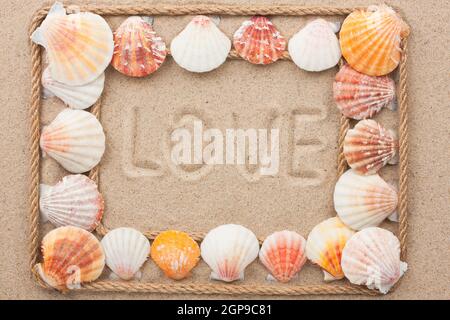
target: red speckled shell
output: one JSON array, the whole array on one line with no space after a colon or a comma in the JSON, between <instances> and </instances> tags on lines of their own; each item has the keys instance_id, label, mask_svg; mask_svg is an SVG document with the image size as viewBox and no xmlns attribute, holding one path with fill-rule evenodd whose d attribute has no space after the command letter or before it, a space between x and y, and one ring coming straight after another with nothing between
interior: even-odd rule
<instances>
[{"instance_id":1,"label":"red speckled shell","mask_svg":"<svg viewBox=\"0 0 450 320\"><path fill-rule=\"evenodd\" d=\"M102 273L105 263L105 256L101 244L94 235L82 229L75 227L67 226L54 229L45 236L42 242L43 263L36 265L36 270L44 281L51 286L59 290L64 291L71 289L71 285L75 286L84 283L96 280Z\"/></svg>"},{"instance_id":2,"label":"red speckled shell","mask_svg":"<svg viewBox=\"0 0 450 320\"><path fill-rule=\"evenodd\" d=\"M150 24L141 17L133 16L125 20L117 30L114 35L114 40L115 46L114 55L111 63L114 68L124 74L133 77L144 77L156 71L164 61L166 56L166 46L163 40L157 36Z\"/></svg>"},{"instance_id":3,"label":"red speckled shell","mask_svg":"<svg viewBox=\"0 0 450 320\"><path fill-rule=\"evenodd\" d=\"M342 114L349 118L359 120L373 117L376 114L384 107L390 107L395 96L395 84L393 80L387 76L377 77L365 75L356 71L348 65L344 65L337 74L333 86L333 91L334 99L338 107Z\"/></svg>"},{"instance_id":4,"label":"red speckled shell","mask_svg":"<svg viewBox=\"0 0 450 320\"><path fill-rule=\"evenodd\" d=\"M395 163L394 159L397 154L398 148L398 141L396 135L392 132L386 129L375 121L370 119L360 121L353 129L347 132L344 142L344 154L349 165L353 169L358 173L364 175L376 174L380 169L388 163Z\"/></svg>"},{"instance_id":5,"label":"red speckled shell","mask_svg":"<svg viewBox=\"0 0 450 320\"><path fill-rule=\"evenodd\" d=\"M244 59L254 64L269 64L279 59L283 54L286 48L286 40L274 26L268 18L261 16L255 16L250 19L252 20L245 21L235 33L233 42L237 53Z\"/></svg>"}]
</instances>

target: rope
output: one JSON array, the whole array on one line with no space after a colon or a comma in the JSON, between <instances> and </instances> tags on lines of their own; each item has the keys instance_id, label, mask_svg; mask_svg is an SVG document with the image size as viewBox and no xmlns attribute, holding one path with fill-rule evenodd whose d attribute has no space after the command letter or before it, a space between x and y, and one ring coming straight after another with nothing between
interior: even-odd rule
<instances>
[{"instance_id":1,"label":"rope","mask_svg":"<svg viewBox=\"0 0 450 320\"><path fill-rule=\"evenodd\" d=\"M297 295L319 295L328 294L359 295L363 294L373 296L379 293L361 286L345 285L319 285L275 286L261 285L209 284L186 284L180 283L166 284L144 283L133 283L121 281L99 281L82 285L81 291L85 290L99 292L115 292L138 293L154 293L177 294L193 294L197 295L208 294L237 295L261 295L272 296L277 295L286 296Z\"/></svg>"},{"instance_id":2,"label":"rope","mask_svg":"<svg viewBox=\"0 0 450 320\"><path fill-rule=\"evenodd\" d=\"M143 293L194 294L213 294L236 295L240 294L257 295L280 295L287 296L337 294L346 295L378 295L378 292L361 286L345 285L297 285L283 286L220 284L193 284L175 283L169 284L98 281L93 283L83 284L79 291ZM68 11L75 10L87 11L106 16L133 15L167 15L174 16L181 15L214 14L235 16L254 15L269 15L292 16L317 15L325 16L338 15L347 15L359 8L314 7L292 6L273 6L197 5L180 6L176 5L150 5L134 6L130 5L112 6L83 5L79 6L69 6ZM29 197L30 211L29 217L30 223L29 245L30 257L30 268L39 285L45 288L50 288L47 284L43 282L35 270L35 266L38 262L40 243L39 238L39 186L40 152L39 148L41 89L40 82L42 71L41 47L30 42L31 50L31 98L29 114L30 128L30 193ZM399 110L400 116L399 139L400 169L399 212L399 235L402 259L406 258L407 222L407 155L408 151L407 138L407 93L406 89L407 75L406 65L407 59L407 41L403 40L403 57L400 63L400 79ZM349 119L342 116L340 120L339 140L338 171L339 176L347 170L347 165L343 152L343 142L349 127ZM42 22L51 7L46 6L36 12L30 24L30 35ZM89 172L89 178L99 183L99 165ZM100 119L101 99L91 109L91 113ZM101 222L96 229L97 234L103 236L109 231ZM148 231L143 233L150 239L154 239L161 231ZM195 241L201 241L205 234L189 232ZM229 59L241 59L234 50L229 53ZM280 60L290 60L289 53L285 52ZM264 240L259 238L260 243Z\"/></svg>"},{"instance_id":3,"label":"rope","mask_svg":"<svg viewBox=\"0 0 450 320\"><path fill-rule=\"evenodd\" d=\"M407 253L407 231L408 225L407 218L408 214L407 209L407 194L408 190L407 186L408 170L408 117L407 94L407 43L408 45L407 39L403 39L403 48L402 57L400 63L399 98L398 96L399 114L400 121L399 130L399 165L400 169L399 180L399 202L398 206L399 216L399 236L402 260L405 261Z\"/></svg>"},{"instance_id":4,"label":"rope","mask_svg":"<svg viewBox=\"0 0 450 320\"><path fill-rule=\"evenodd\" d=\"M338 144L339 148L338 155L338 177L339 177L343 174L344 174L348 167L346 159L344 155L344 143L345 137L349 128L349 126L350 122L348 118L343 115L341 115L340 124L339 135Z\"/></svg>"},{"instance_id":5,"label":"rope","mask_svg":"<svg viewBox=\"0 0 450 320\"><path fill-rule=\"evenodd\" d=\"M152 15L178 16L183 15L217 15L240 16L265 15L268 16L294 16L317 15L325 16L346 15L361 7L315 7L288 5L240 5L202 4L191 4L189 5L117 5L113 6L93 5L85 5L69 6L68 11L70 13L72 9L77 10L86 11L105 16ZM38 11L38 15L46 15L51 6L47 6Z\"/></svg>"}]
</instances>

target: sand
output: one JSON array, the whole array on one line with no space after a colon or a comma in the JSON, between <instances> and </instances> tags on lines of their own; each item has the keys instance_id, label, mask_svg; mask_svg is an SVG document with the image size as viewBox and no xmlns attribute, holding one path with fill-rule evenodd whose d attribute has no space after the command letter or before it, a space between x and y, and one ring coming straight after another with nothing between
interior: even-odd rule
<instances>
[{"instance_id":1,"label":"sand","mask_svg":"<svg viewBox=\"0 0 450 320\"><path fill-rule=\"evenodd\" d=\"M238 223L248 226L262 238L275 230L294 228L306 237L311 228L322 220L333 216L332 193L336 177L337 138L339 115L332 101L331 85L336 69L317 74L302 72L290 62L280 62L262 68L240 61L227 61L219 70L200 76L183 71L169 57L159 71L150 77L142 80L126 78L110 68L106 72L107 82L101 117L107 138L107 148L100 172L100 185L106 201L105 225L110 228L127 225L142 230L159 230L174 228L189 231L206 231L222 223ZM449 248L449 151L447 140L449 136L448 45L442 37L449 32L446 21L450 11L444 1L393 1L413 29L409 44L409 141L410 149L408 271L398 289L384 299L450 298L448 282ZM3 187L0 196L1 215L0 268L0 298L7 299L117 299L198 298L190 295L115 294L75 293L65 296L39 288L32 280L28 269L27 214L28 180L27 115L30 87L30 63L27 30L32 13L42 5L41 1L2 1L1 22L2 38L7 40L0 60L5 67L0 77L0 96L3 113L1 118L0 145L4 159L0 172ZM183 120L201 119L206 128L280 128L280 171L275 177L261 177L254 166L184 166L180 168L170 165L170 143L167 134ZM190 17L157 17L154 29L168 42L184 27ZM276 17L272 20L287 38L291 36L310 18ZM43 182L54 184L64 173L52 159L42 162ZM308 264L294 284L317 284L322 282L321 270ZM49 123L63 107L57 100L47 100L43 106L42 124ZM259 264L254 264L247 269L245 283L263 283L266 272ZM219 27L230 37L242 21L243 17L224 17ZM152 263L146 263L143 281L157 281L168 283ZM397 127L397 114L385 109L376 119L388 127ZM187 282L207 282L208 267L202 263ZM381 174L387 179L395 182L397 167L388 167ZM311 5L340 5L341 1L306 1ZM272 3L272 1L221 1L221 3ZM372 1L347 1L346 5L369 5ZM124 18L107 19L116 28ZM395 231L395 224L385 222L384 227ZM207 298L231 298L218 296L203 296Z\"/></svg>"}]
</instances>

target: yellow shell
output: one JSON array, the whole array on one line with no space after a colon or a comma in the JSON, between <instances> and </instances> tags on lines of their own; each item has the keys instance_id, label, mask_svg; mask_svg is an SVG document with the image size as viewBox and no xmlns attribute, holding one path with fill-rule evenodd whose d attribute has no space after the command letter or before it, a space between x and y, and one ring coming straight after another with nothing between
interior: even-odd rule
<instances>
[{"instance_id":1,"label":"yellow shell","mask_svg":"<svg viewBox=\"0 0 450 320\"><path fill-rule=\"evenodd\" d=\"M161 233L156 237L151 247L151 256L154 261L160 267L167 277L177 280L183 279L188 276L191 270L195 267L199 260L200 254L200 250L198 244L186 233L178 231L170 230Z\"/></svg>"},{"instance_id":2,"label":"yellow shell","mask_svg":"<svg viewBox=\"0 0 450 320\"><path fill-rule=\"evenodd\" d=\"M399 16L393 9L385 5L371 6L366 10L357 10L348 16L343 23L340 33L340 42L342 54L351 67L362 73L373 76L380 76L388 74L398 66L401 55L401 50L400 45L401 39L409 36L409 27Z\"/></svg>"},{"instance_id":3,"label":"yellow shell","mask_svg":"<svg viewBox=\"0 0 450 320\"><path fill-rule=\"evenodd\" d=\"M61 3L56 2L52 7L40 27L36 29L31 38L34 43L41 45L45 48L48 56L50 70L52 79L56 81L67 85L78 86L87 84L97 79L105 70L111 61L114 49L114 44L112 31L107 23L101 16L94 14L85 12L67 15L65 9Z\"/></svg>"},{"instance_id":4,"label":"yellow shell","mask_svg":"<svg viewBox=\"0 0 450 320\"><path fill-rule=\"evenodd\" d=\"M309 260L318 265L324 270L325 280L328 281L342 279L344 276L341 266L341 260L342 252L346 243L352 236L355 232L346 226L337 216L326 220L315 226L309 234L306 245L306 254Z\"/></svg>"},{"instance_id":5,"label":"yellow shell","mask_svg":"<svg viewBox=\"0 0 450 320\"><path fill-rule=\"evenodd\" d=\"M66 291L77 287L82 283L90 282L96 280L102 273L105 263L105 256L100 243L97 238L87 231L76 227L68 226L54 229L45 236L42 242L43 263L36 264L36 270L44 281L49 285L61 291Z\"/></svg>"}]
</instances>

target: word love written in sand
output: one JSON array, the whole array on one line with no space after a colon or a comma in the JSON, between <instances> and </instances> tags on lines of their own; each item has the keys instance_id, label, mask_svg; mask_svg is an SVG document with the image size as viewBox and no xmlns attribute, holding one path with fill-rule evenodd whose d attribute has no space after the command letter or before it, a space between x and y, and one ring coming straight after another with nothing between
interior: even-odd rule
<instances>
[{"instance_id":1,"label":"word love written in sand","mask_svg":"<svg viewBox=\"0 0 450 320\"><path fill-rule=\"evenodd\" d=\"M161 146L162 153L160 158L150 156L144 161L135 161L135 153L143 143L149 143L148 139L157 140L156 136L149 138L144 130L136 128L142 116L136 107L134 112L129 113L129 122L125 127L128 132L124 135L124 147L122 159L122 165L128 177L163 176L167 169L184 180L197 180L211 172L214 166L235 166L240 173L251 182L265 176L277 176L288 175L304 181L308 184L319 184L323 179L322 172L309 163L309 168L303 159L314 159L324 150L327 143L314 135L319 135L320 131L306 130L316 123L317 129L325 117L321 112L313 109L303 110L295 110L287 117L283 115L271 115L266 128L240 128L236 126L232 128L215 128L208 125L208 121L193 113L185 113L167 129L156 144ZM299 157L300 153L304 158Z\"/></svg>"}]
</instances>

